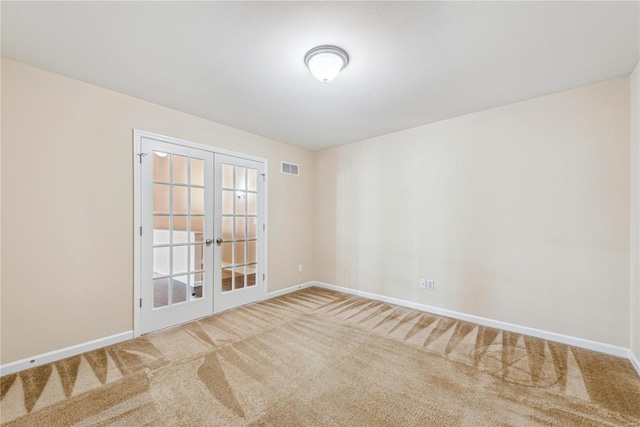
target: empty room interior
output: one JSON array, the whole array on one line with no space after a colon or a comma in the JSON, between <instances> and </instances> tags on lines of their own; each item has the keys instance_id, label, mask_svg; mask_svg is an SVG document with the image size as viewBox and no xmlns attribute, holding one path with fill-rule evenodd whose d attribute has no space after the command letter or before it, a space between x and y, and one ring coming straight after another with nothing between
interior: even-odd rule
<instances>
[{"instance_id":1,"label":"empty room interior","mask_svg":"<svg viewBox=\"0 0 640 427\"><path fill-rule=\"evenodd\" d=\"M235 426L239 425L346 426L640 425L640 1L215 2L1 1L0 252L0 426Z\"/></svg>"}]
</instances>

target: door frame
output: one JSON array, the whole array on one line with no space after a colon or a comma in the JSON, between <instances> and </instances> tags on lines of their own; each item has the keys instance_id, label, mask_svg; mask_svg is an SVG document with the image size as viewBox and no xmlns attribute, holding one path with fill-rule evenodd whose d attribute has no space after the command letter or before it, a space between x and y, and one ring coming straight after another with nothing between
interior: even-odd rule
<instances>
[{"instance_id":1,"label":"door frame","mask_svg":"<svg viewBox=\"0 0 640 427\"><path fill-rule=\"evenodd\" d=\"M142 279L141 263L142 249L142 240L140 234L142 223L142 188L141 153L142 138L152 139L163 142L201 150L216 154L220 154L259 162L264 164L264 189L263 214L265 227L263 231L263 271L264 275L262 300L266 299L268 291L268 234L269 230L268 221L268 185L269 179L268 159L249 155L194 142L137 129L133 129L133 158L134 214L133 228L132 232L134 239L133 267L134 273L133 282L134 288L133 297L133 327L134 337L141 336L140 318L141 314L140 306Z\"/></svg>"}]
</instances>

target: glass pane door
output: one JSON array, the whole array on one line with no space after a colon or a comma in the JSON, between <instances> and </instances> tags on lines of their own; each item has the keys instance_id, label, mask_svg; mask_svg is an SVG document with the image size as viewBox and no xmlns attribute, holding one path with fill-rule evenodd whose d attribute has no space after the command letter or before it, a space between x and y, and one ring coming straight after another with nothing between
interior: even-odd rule
<instances>
[{"instance_id":1,"label":"glass pane door","mask_svg":"<svg viewBox=\"0 0 640 427\"><path fill-rule=\"evenodd\" d=\"M154 284L153 307L158 308L166 307L203 297L202 278L204 271L204 241L203 237L204 211L204 163L202 159L154 150L153 155L154 178L153 183L153 270Z\"/></svg>"},{"instance_id":2,"label":"glass pane door","mask_svg":"<svg viewBox=\"0 0 640 427\"><path fill-rule=\"evenodd\" d=\"M216 175L217 179L216 192L216 225L218 240L219 253L216 257L216 270L218 277L215 284L216 292L214 303L217 312L262 299L264 286L262 277L263 271L262 264L263 219L262 211L263 163L216 154Z\"/></svg>"},{"instance_id":3,"label":"glass pane door","mask_svg":"<svg viewBox=\"0 0 640 427\"><path fill-rule=\"evenodd\" d=\"M143 138L143 151L147 154L143 158L142 174L143 220L143 273L141 324L146 332L188 321L212 313L213 284L212 263L207 260L207 253L211 254L213 247L207 246L205 236L213 234L213 153Z\"/></svg>"},{"instance_id":4,"label":"glass pane door","mask_svg":"<svg viewBox=\"0 0 640 427\"><path fill-rule=\"evenodd\" d=\"M222 292L227 292L246 287L256 285L257 257L257 227L258 223L257 206L257 170L252 168L222 164L222 218L222 236L223 242L221 246L222 270Z\"/></svg>"}]
</instances>

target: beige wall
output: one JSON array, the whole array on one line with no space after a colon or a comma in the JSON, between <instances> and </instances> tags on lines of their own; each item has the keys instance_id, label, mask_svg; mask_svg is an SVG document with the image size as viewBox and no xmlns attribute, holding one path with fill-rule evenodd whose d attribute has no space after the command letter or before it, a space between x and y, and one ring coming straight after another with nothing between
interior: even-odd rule
<instances>
[{"instance_id":1,"label":"beige wall","mask_svg":"<svg viewBox=\"0 0 640 427\"><path fill-rule=\"evenodd\" d=\"M2 336L1 332L2 328L2 317L1 313L2 295L2 261L2 229L1 225L0 226L0 355L2 351ZM2 102L0 102L0 224L2 221L2 204L1 202L2 198L1 193L2 183L2 166L1 154L2 140ZM2 98L2 65L5 59L0 56L0 101ZM0 358L1 361L1 355Z\"/></svg>"},{"instance_id":2,"label":"beige wall","mask_svg":"<svg viewBox=\"0 0 640 427\"><path fill-rule=\"evenodd\" d=\"M629 347L629 78L621 78L318 152L316 159L316 280L539 329ZM419 290L419 278L435 279L435 291Z\"/></svg>"},{"instance_id":3,"label":"beige wall","mask_svg":"<svg viewBox=\"0 0 640 427\"><path fill-rule=\"evenodd\" d=\"M631 169L631 211L630 258L630 348L640 360L640 63L630 77L630 139L631 155L630 159Z\"/></svg>"},{"instance_id":4,"label":"beige wall","mask_svg":"<svg viewBox=\"0 0 640 427\"><path fill-rule=\"evenodd\" d=\"M133 291L133 178L132 129L137 128L269 159L269 290L274 291L313 279L311 233L313 217L313 154L307 151L12 61L2 59L2 239L5 250L2 254L1 324L2 346L0 361L5 363L132 329ZM300 164L301 174L298 178L278 173L281 160ZM306 266L303 274L298 273L298 263Z\"/></svg>"}]
</instances>

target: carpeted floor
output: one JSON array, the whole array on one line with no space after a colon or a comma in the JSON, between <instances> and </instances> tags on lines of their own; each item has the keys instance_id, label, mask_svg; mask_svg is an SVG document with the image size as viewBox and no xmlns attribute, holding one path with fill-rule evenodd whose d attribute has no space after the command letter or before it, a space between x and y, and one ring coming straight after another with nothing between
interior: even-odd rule
<instances>
[{"instance_id":1,"label":"carpeted floor","mask_svg":"<svg viewBox=\"0 0 640 427\"><path fill-rule=\"evenodd\" d=\"M459 425L463 426L534 425L640 425L640 378L627 360L572 347L317 288L310 288L40 367L0 378L1 392L0 408L2 425L13 426L167 425L210 426L259 425L294 426Z\"/></svg>"}]
</instances>

